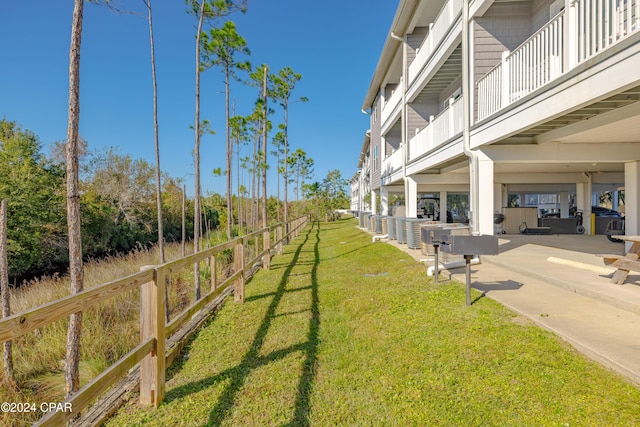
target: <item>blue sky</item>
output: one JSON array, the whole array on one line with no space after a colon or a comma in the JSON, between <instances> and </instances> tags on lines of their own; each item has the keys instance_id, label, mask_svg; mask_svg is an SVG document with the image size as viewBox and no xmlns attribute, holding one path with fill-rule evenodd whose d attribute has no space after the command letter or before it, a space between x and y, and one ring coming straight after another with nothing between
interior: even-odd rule
<instances>
[{"instance_id":1,"label":"blue sky","mask_svg":"<svg viewBox=\"0 0 640 427\"><path fill-rule=\"evenodd\" d=\"M314 180L322 180L330 170L339 169L343 177L349 179L354 174L369 118L360 109L397 5L391 0L328 0L321 2L285 0L249 0L247 13L231 15L238 31L247 41L251 54L247 59L255 66L266 63L274 72L286 66L303 75L292 96L309 98L309 102L292 104L289 115L290 149L302 148L315 162ZM81 56L81 109L80 132L91 148L118 147L119 152L154 163L152 96L148 27L146 18L115 14L103 7L86 4ZM72 0L3 0L0 15L0 38L2 45L0 68L0 115L38 134L46 152L50 143L66 138L68 91L68 55L73 4ZM189 193L193 194L193 146L195 51L195 17L185 14L185 3L181 0L153 0L159 102L161 168L173 177L184 177ZM211 68L202 77L202 119L209 119L216 134L202 140L201 165L203 191L224 193L225 179L212 174L213 169L224 166L224 98L223 73ZM257 95L257 89L237 83L231 88L238 114L249 114ZM144 13L141 0L121 0L119 4ZM276 194L274 172L269 175L269 194ZM283 118L279 107L271 119L276 126Z\"/></svg>"}]
</instances>

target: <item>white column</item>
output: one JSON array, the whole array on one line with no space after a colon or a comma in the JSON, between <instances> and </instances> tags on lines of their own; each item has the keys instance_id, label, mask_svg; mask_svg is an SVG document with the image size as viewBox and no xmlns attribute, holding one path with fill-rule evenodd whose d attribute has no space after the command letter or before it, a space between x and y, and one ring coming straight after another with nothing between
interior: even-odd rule
<instances>
[{"instance_id":1,"label":"white column","mask_svg":"<svg viewBox=\"0 0 640 427\"><path fill-rule=\"evenodd\" d=\"M503 191L504 187L501 183L497 183L495 181L493 185L494 191L493 209L494 213L499 213L503 210L501 208L504 206L503 201L505 197L503 194Z\"/></svg>"},{"instance_id":2,"label":"white column","mask_svg":"<svg viewBox=\"0 0 640 427\"><path fill-rule=\"evenodd\" d=\"M408 176L405 179L406 192L405 190L406 198L406 217L411 218L417 218L417 183L412 177Z\"/></svg>"},{"instance_id":3,"label":"white column","mask_svg":"<svg viewBox=\"0 0 640 427\"><path fill-rule=\"evenodd\" d=\"M507 207L508 205L508 185L504 184L502 184L501 189L501 196L502 196L500 208L500 212L502 212L502 207Z\"/></svg>"},{"instance_id":4,"label":"white column","mask_svg":"<svg viewBox=\"0 0 640 427\"><path fill-rule=\"evenodd\" d=\"M478 194L478 213L477 217L479 222L474 229L481 234L490 235L494 235L494 226L493 222L494 210L494 162L479 150L478 155Z\"/></svg>"},{"instance_id":5,"label":"white column","mask_svg":"<svg viewBox=\"0 0 640 427\"><path fill-rule=\"evenodd\" d=\"M364 193L364 189L363 178L364 180L363 174L359 177L358 198L358 203L359 205L358 210L361 212L365 211L365 204L364 199L363 201L365 195Z\"/></svg>"},{"instance_id":6,"label":"white column","mask_svg":"<svg viewBox=\"0 0 640 427\"><path fill-rule=\"evenodd\" d=\"M576 201L577 209L583 211L583 225L585 229L585 234L591 234L591 201L592 185L591 178L589 175L588 182L576 183Z\"/></svg>"},{"instance_id":7,"label":"white column","mask_svg":"<svg viewBox=\"0 0 640 427\"><path fill-rule=\"evenodd\" d=\"M447 224L447 209L448 211L447 202L447 192L445 191L441 191L439 195L440 222L443 223Z\"/></svg>"},{"instance_id":8,"label":"white column","mask_svg":"<svg viewBox=\"0 0 640 427\"><path fill-rule=\"evenodd\" d=\"M563 218L569 218L569 201L568 192L564 191L559 193L560 201L560 217Z\"/></svg>"},{"instance_id":9,"label":"white column","mask_svg":"<svg viewBox=\"0 0 640 427\"><path fill-rule=\"evenodd\" d=\"M625 198L624 202L625 210L625 235L640 235L640 222L639 218L640 212L640 162L635 161L633 162L625 163ZM626 246L626 250L629 250L631 244L627 243Z\"/></svg>"},{"instance_id":10,"label":"white column","mask_svg":"<svg viewBox=\"0 0 640 427\"><path fill-rule=\"evenodd\" d=\"M378 214L377 213L377 194L375 190L372 190L371 193L371 213L374 215Z\"/></svg>"},{"instance_id":11,"label":"white column","mask_svg":"<svg viewBox=\"0 0 640 427\"><path fill-rule=\"evenodd\" d=\"M381 144L381 155L380 153L381 158L381 162L384 163L384 161L387 157L386 150L387 144L385 136L381 136L381 140L380 138Z\"/></svg>"},{"instance_id":12,"label":"white column","mask_svg":"<svg viewBox=\"0 0 640 427\"><path fill-rule=\"evenodd\" d=\"M380 191L381 211L381 215L385 215L385 216L389 215L388 196L388 191L387 189L383 187Z\"/></svg>"}]
</instances>

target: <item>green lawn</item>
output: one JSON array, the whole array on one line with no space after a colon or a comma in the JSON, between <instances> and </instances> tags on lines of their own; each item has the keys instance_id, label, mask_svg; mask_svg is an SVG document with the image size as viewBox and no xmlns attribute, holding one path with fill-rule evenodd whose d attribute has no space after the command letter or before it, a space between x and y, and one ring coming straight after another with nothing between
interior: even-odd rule
<instances>
[{"instance_id":1,"label":"green lawn","mask_svg":"<svg viewBox=\"0 0 640 427\"><path fill-rule=\"evenodd\" d=\"M271 270L258 273L247 285L245 305L228 301L218 315L195 337L180 365L172 368L165 402L157 409L139 408L135 403L123 408L107 425L112 426L144 425L175 426L225 425L238 426L314 425L320 426L625 426L640 425L640 390L584 357L550 333L521 320L517 315L488 298L480 298L470 307L466 307L464 285L454 282L435 285L425 275L425 267L390 245L371 242L371 236L358 230L354 219L330 223L315 223L288 246L284 255L274 258Z\"/></svg>"}]
</instances>

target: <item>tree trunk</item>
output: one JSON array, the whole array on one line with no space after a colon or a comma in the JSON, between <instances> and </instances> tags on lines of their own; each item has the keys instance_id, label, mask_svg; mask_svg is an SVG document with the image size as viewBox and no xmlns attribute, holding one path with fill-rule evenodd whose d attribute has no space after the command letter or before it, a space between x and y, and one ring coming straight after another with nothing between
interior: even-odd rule
<instances>
[{"instance_id":1,"label":"tree trunk","mask_svg":"<svg viewBox=\"0 0 640 427\"><path fill-rule=\"evenodd\" d=\"M226 151L227 185L227 240L230 241L232 236L233 216L232 193L232 149L229 129L230 111L230 105L229 107L230 99L229 88L230 72L227 65L225 72L225 96L226 108L225 112L226 116ZM238 212L240 216L240 207L239 205Z\"/></svg>"},{"instance_id":2,"label":"tree trunk","mask_svg":"<svg viewBox=\"0 0 640 427\"><path fill-rule=\"evenodd\" d=\"M194 178L195 184L194 207L194 253L199 252L200 236L201 207L200 202L200 137L200 76L201 72L200 53L200 44L204 15L205 0L201 0L196 40L196 66L195 95L196 99L195 114L195 145L194 152L195 174ZM195 299L199 300L201 295L200 284L200 274L199 263L194 263L194 277Z\"/></svg>"},{"instance_id":3,"label":"tree trunk","mask_svg":"<svg viewBox=\"0 0 640 427\"><path fill-rule=\"evenodd\" d=\"M148 10L148 16L150 44L152 76L153 94L153 109L154 131L155 156L156 162L156 169L155 173L156 181L157 216L158 236L158 243L160 255L160 262L162 265L165 261L163 227L162 201L161 180L161 173L160 158L159 141L158 118L157 86L155 56L155 51L153 27L152 15L151 0L145 0Z\"/></svg>"},{"instance_id":4,"label":"tree trunk","mask_svg":"<svg viewBox=\"0 0 640 427\"><path fill-rule=\"evenodd\" d=\"M4 198L0 204L0 291L2 303L2 318L10 317L10 296L8 272L7 247L7 204ZM8 341L3 344L4 352L4 368L6 380L11 382L15 381L13 365L12 348L12 342Z\"/></svg>"},{"instance_id":5,"label":"tree trunk","mask_svg":"<svg viewBox=\"0 0 640 427\"><path fill-rule=\"evenodd\" d=\"M243 223L247 224L247 217L243 216L242 208L241 183L241 179L240 148L240 140L238 139L236 140L237 148L236 156L237 178L237 193L238 215L238 226L241 231ZM230 148L232 148L234 142L230 142ZM234 117L235 115L235 107L234 109Z\"/></svg>"},{"instance_id":6,"label":"tree trunk","mask_svg":"<svg viewBox=\"0 0 640 427\"><path fill-rule=\"evenodd\" d=\"M251 173L251 227L254 232L257 228L257 207L258 203L257 194L257 176L259 168L259 162L257 158L258 152L259 137L254 138L253 152L253 156L251 162L252 166Z\"/></svg>"},{"instance_id":7,"label":"tree trunk","mask_svg":"<svg viewBox=\"0 0 640 427\"><path fill-rule=\"evenodd\" d=\"M185 207L186 201L186 186L187 185L183 184L182 195L182 207L181 230L181 253L182 257L186 257L186 247L185 249L186 241L186 205Z\"/></svg>"},{"instance_id":8,"label":"tree trunk","mask_svg":"<svg viewBox=\"0 0 640 427\"><path fill-rule=\"evenodd\" d=\"M263 135L262 142L263 146L262 179L262 205L263 227L264 228L268 227L267 210L267 147L268 125L267 92L267 82L268 68L265 64L264 68L263 87L263 101L264 105L263 120Z\"/></svg>"},{"instance_id":9,"label":"tree trunk","mask_svg":"<svg viewBox=\"0 0 640 427\"><path fill-rule=\"evenodd\" d=\"M155 50L152 15L151 0L144 0L148 10L148 16L150 43L153 93L153 102L154 138L156 165L155 177L156 177L157 225L159 259L159 264L165 264L164 240L162 206L161 171L160 160L159 139L157 99L157 85L155 61ZM169 306L168 286L165 286L165 319L167 323L170 321Z\"/></svg>"},{"instance_id":10,"label":"tree trunk","mask_svg":"<svg viewBox=\"0 0 640 427\"><path fill-rule=\"evenodd\" d=\"M69 98L66 164L67 212L69 248L69 270L71 285L71 295L83 291L83 269L81 235L79 180L78 175L78 158L80 103L80 54L84 0L75 0L73 18L69 59ZM82 320L82 311L70 315L66 347L65 390L67 398L74 394L79 388L80 343Z\"/></svg>"},{"instance_id":11,"label":"tree trunk","mask_svg":"<svg viewBox=\"0 0 640 427\"><path fill-rule=\"evenodd\" d=\"M283 160L284 168L283 176L284 186L284 192L283 196L284 202L284 214L285 236L287 236L289 232L288 217L288 150L288 105L289 104L285 103L284 108L284 162ZM285 243L288 243L288 239L285 237Z\"/></svg>"}]
</instances>

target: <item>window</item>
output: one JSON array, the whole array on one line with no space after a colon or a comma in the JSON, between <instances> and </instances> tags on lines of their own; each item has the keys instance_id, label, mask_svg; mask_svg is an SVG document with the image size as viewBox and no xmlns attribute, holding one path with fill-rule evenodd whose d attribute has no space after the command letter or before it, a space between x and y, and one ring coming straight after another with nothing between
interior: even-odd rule
<instances>
[{"instance_id":1,"label":"window","mask_svg":"<svg viewBox=\"0 0 640 427\"><path fill-rule=\"evenodd\" d=\"M379 147L377 145L373 147L373 157L374 163L373 161L374 167L374 171L378 169L378 149Z\"/></svg>"}]
</instances>

